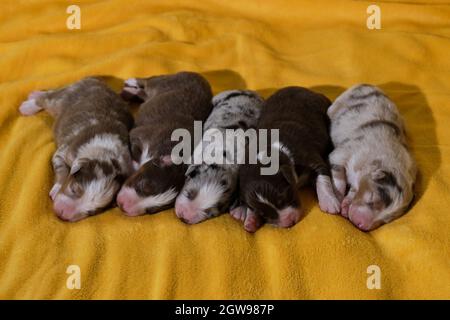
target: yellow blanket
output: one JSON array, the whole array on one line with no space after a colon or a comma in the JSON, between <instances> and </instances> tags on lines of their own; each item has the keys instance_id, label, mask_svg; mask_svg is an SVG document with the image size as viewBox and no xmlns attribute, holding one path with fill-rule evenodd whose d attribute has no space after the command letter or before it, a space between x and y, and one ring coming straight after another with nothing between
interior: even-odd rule
<instances>
[{"instance_id":1,"label":"yellow blanket","mask_svg":"<svg viewBox=\"0 0 450 320\"><path fill-rule=\"evenodd\" d=\"M68 29L66 9L73 1L22 1L2 0L0 7L0 298L13 299L79 299L139 298L150 299L218 299L222 298L287 299L367 299L450 298L450 145L450 6L443 1L377 1L381 12L381 29L369 30L366 25L368 7L374 1L191 1L76 1L81 11L81 29ZM136 218L125 218L118 209L72 224L59 221L53 213L48 194L53 178L50 159L55 149L51 130L52 118L43 113L33 117L20 117L17 108L30 91L65 85L88 75L107 75L115 78L114 85L125 78L175 72L181 70L199 71L206 76L216 92L232 88L256 89L265 96L282 86L299 85L313 88L333 99L350 85L362 82L379 85L395 101L404 117L412 148L420 170L416 201L409 214L371 233L360 232L343 218L321 213L311 187L303 189L300 196L307 210L307 216L292 229L282 230L267 226L252 236L227 214L193 227L177 220L172 210ZM69 265L78 265L81 272L80 289L70 289L71 277ZM369 289L373 279L380 274L380 289Z\"/></svg>"}]
</instances>

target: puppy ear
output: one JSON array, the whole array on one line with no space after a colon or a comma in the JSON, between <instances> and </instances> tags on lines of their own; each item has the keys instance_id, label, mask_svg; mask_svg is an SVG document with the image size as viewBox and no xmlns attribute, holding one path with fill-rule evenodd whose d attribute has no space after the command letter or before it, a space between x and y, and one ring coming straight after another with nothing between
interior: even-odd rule
<instances>
[{"instance_id":1,"label":"puppy ear","mask_svg":"<svg viewBox=\"0 0 450 320\"><path fill-rule=\"evenodd\" d=\"M288 182L289 184L294 186L297 185L298 181L298 179L297 175L293 166L285 164L280 167L280 170L284 177Z\"/></svg>"}]
</instances>

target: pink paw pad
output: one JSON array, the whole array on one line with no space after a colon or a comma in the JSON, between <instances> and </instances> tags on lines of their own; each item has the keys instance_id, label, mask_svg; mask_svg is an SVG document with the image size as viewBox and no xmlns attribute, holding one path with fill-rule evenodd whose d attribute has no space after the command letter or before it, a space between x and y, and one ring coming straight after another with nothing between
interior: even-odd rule
<instances>
[{"instance_id":1,"label":"pink paw pad","mask_svg":"<svg viewBox=\"0 0 450 320\"><path fill-rule=\"evenodd\" d=\"M246 208L244 207L237 207L230 211L230 215L235 219L239 221L244 221L246 216Z\"/></svg>"}]
</instances>

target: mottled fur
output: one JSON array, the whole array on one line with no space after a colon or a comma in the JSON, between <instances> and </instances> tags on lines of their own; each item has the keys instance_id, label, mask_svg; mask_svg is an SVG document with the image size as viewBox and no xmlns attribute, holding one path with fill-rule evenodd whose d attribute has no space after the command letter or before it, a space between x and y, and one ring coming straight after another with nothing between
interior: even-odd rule
<instances>
[{"instance_id":1,"label":"mottled fur","mask_svg":"<svg viewBox=\"0 0 450 320\"><path fill-rule=\"evenodd\" d=\"M51 191L50 195L55 202L55 210L60 218L71 221L75 221L96 213L111 204L121 184L130 172L131 168L128 133L133 124L133 119L127 108L125 102L102 81L95 78L87 78L68 86L60 89L45 91L40 91L30 94L29 99L21 105L20 109L23 114L29 115L44 109L55 117L54 132L57 148L52 160L55 176L55 183Z\"/></svg>"},{"instance_id":2,"label":"mottled fur","mask_svg":"<svg viewBox=\"0 0 450 320\"><path fill-rule=\"evenodd\" d=\"M358 85L349 89L339 96L330 108L328 114L331 120L331 137L335 148L329 157L332 168L333 182L338 196L342 199L341 214L347 217L359 228L366 231L371 230L402 215L406 210L413 198L413 186L416 175L416 168L415 163L406 145L406 139L403 121L395 105L379 88L369 85Z\"/></svg>"},{"instance_id":3,"label":"mottled fur","mask_svg":"<svg viewBox=\"0 0 450 320\"><path fill-rule=\"evenodd\" d=\"M190 72L181 72L173 75L156 76L144 79L130 79L125 82L124 90L122 95L128 98L140 99L144 101L139 108L136 120L136 127L130 132L130 136L132 156L138 170L126 181L123 189L118 198L118 203L128 215L136 215L146 213L154 213L172 206L175 200L175 196L184 184L184 176L187 166L183 164L177 165L172 162L171 155L172 149L179 142L171 141L172 132L177 129L187 129L190 133L194 145L194 121L204 121L210 112L212 107L211 101L212 95L210 85L201 75ZM149 203L151 199L155 199L154 204Z\"/></svg>"},{"instance_id":4,"label":"mottled fur","mask_svg":"<svg viewBox=\"0 0 450 320\"><path fill-rule=\"evenodd\" d=\"M187 223L197 223L216 216L228 211L232 198L236 193L239 163L237 156L239 149L245 156L245 146L236 139L229 137L235 141L224 140L221 152L229 155L229 163L195 164L190 165L187 171L187 179L181 192L176 201L176 212L178 217ZM214 107L203 128L205 136L210 128L219 133L226 139L226 130L231 130L255 128L263 101L255 92L244 90L231 90L220 93L213 98ZM206 148L208 144L204 139L201 147ZM233 142L234 150L230 149Z\"/></svg>"}]
</instances>

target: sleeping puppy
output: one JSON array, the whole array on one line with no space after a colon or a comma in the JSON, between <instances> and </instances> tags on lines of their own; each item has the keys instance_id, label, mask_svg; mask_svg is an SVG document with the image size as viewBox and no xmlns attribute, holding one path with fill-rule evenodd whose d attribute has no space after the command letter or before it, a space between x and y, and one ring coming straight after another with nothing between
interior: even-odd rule
<instances>
[{"instance_id":1,"label":"sleeping puppy","mask_svg":"<svg viewBox=\"0 0 450 320\"><path fill-rule=\"evenodd\" d=\"M128 132L133 124L133 119L124 101L100 80L95 78L87 78L61 89L45 91L37 91L30 94L28 99L20 107L20 112L24 115L31 115L43 109L55 117L54 133L57 149L53 156L52 161L55 177L55 182L50 192L50 196L54 202L54 209L58 217L66 221L76 221L95 214L112 203L116 194L122 183L131 172L131 159L129 151L129 139Z\"/></svg>"},{"instance_id":2,"label":"sleeping puppy","mask_svg":"<svg viewBox=\"0 0 450 320\"><path fill-rule=\"evenodd\" d=\"M230 212L233 217L244 222L244 228L250 232L254 232L264 223L286 228L294 225L301 219L302 211L298 196L298 188L306 183L311 176L316 178L316 187L321 209L331 213L337 213L339 209L339 203L334 194L330 178L330 171L326 159L331 142L328 133L328 126L327 109L331 103L325 96L300 87L287 87L276 92L268 99L262 108L261 116L258 125L258 129L279 129L279 141L270 141L271 152L279 152L279 169L275 175L261 175L261 162L256 165L248 164L241 167L239 175L240 191L240 205ZM264 152L260 150L258 157Z\"/></svg>"},{"instance_id":3,"label":"sleeping puppy","mask_svg":"<svg viewBox=\"0 0 450 320\"><path fill-rule=\"evenodd\" d=\"M174 164L171 156L172 150L177 142L171 141L172 132L177 129L184 129L188 130L192 139L192 145L194 145L194 121L205 121L212 108L211 100L212 94L210 86L206 80L198 74L189 72L181 72L173 75L156 76L145 79L130 79L126 81L122 96L128 99L140 99L145 101L139 108L136 120L136 127L130 132L131 152L136 171L125 183L118 195L117 203L127 216L135 216L147 213L155 213L172 207L176 197L183 185L185 180L184 174L187 168L185 164Z\"/></svg>"},{"instance_id":4,"label":"sleeping puppy","mask_svg":"<svg viewBox=\"0 0 450 320\"><path fill-rule=\"evenodd\" d=\"M225 156L218 163L208 160L199 165L195 164L190 165L186 173L187 179L181 192L177 198L175 206L176 214L183 222L190 224L195 224L228 211L232 197L236 192L239 164L244 163L244 159L238 159L238 155L245 156L245 140L226 135L226 131L230 132L231 130L255 128L263 101L256 93L251 91L232 90L220 93L213 98L213 110L204 125L204 134L201 149L205 150L214 146L216 151ZM217 141L209 138L218 133L225 140ZM199 145L193 153L197 154L200 149Z\"/></svg>"},{"instance_id":5,"label":"sleeping puppy","mask_svg":"<svg viewBox=\"0 0 450 320\"><path fill-rule=\"evenodd\" d=\"M403 122L395 105L379 88L369 85L358 85L349 89L339 96L328 111L331 122L331 137L335 148L329 157L332 169L333 181L338 197L343 200L341 206L341 214L349 219L355 226L364 231L369 231L402 215L407 209L413 198L413 186L416 176L416 165L407 147Z\"/></svg>"}]
</instances>

